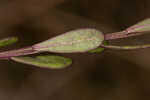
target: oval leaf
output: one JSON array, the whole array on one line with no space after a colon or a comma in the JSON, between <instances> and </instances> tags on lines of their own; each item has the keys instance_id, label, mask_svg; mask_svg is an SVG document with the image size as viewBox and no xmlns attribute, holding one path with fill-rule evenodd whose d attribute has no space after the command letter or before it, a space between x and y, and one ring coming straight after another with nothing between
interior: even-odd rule
<instances>
[{"instance_id":1,"label":"oval leaf","mask_svg":"<svg viewBox=\"0 0 150 100\"><path fill-rule=\"evenodd\" d=\"M146 19L128 28L127 30L129 33L136 32L150 32L150 18Z\"/></svg>"},{"instance_id":2,"label":"oval leaf","mask_svg":"<svg viewBox=\"0 0 150 100\"><path fill-rule=\"evenodd\" d=\"M38 51L46 51L62 53L68 53L81 52L85 52L90 50L93 49L97 48L102 43L104 39L104 35L99 31L95 29L80 29L72 31L71 31L58 36L43 42L35 45L34 44L33 49L34 49Z\"/></svg>"},{"instance_id":3,"label":"oval leaf","mask_svg":"<svg viewBox=\"0 0 150 100\"><path fill-rule=\"evenodd\" d=\"M0 42L0 47L6 46L14 43L18 41L18 38L16 37L8 37L10 38L1 39Z\"/></svg>"},{"instance_id":4,"label":"oval leaf","mask_svg":"<svg viewBox=\"0 0 150 100\"><path fill-rule=\"evenodd\" d=\"M72 64L72 60L70 58L66 58L61 56L45 55L47 56L43 56L31 57L12 57L11 59L18 62L26 64L33 65L39 67L46 68L55 69L59 69L64 68Z\"/></svg>"}]
</instances>

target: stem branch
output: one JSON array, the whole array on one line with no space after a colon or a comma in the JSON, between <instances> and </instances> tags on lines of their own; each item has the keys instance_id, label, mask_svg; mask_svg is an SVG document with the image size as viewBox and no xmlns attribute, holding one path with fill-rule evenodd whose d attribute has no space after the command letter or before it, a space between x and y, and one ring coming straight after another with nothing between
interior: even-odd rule
<instances>
[{"instance_id":1,"label":"stem branch","mask_svg":"<svg viewBox=\"0 0 150 100\"><path fill-rule=\"evenodd\" d=\"M101 47L106 48L120 50L132 50L139 49L150 48L150 44L141 45L131 46L122 46L108 45L103 45L102 43Z\"/></svg>"}]
</instances>

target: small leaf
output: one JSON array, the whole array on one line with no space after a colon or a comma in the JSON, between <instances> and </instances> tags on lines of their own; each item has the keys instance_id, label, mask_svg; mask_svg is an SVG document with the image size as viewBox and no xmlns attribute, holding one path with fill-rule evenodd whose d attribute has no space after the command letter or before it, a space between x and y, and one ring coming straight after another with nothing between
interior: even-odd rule
<instances>
[{"instance_id":1,"label":"small leaf","mask_svg":"<svg viewBox=\"0 0 150 100\"><path fill-rule=\"evenodd\" d=\"M46 68L55 69L59 69L64 68L72 64L72 60L70 58L66 58L61 56L45 55L47 56L43 56L31 57L11 57L12 60L22 63L32 65L39 67Z\"/></svg>"},{"instance_id":2,"label":"small leaf","mask_svg":"<svg viewBox=\"0 0 150 100\"><path fill-rule=\"evenodd\" d=\"M1 39L0 42L0 47L6 46L14 43L18 41L18 38L16 37L8 37L10 38Z\"/></svg>"},{"instance_id":3,"label":"small leaf","mask_svg":"<svg viewBox=\"0 0 150 100\"><path fill-rule=\"evenodd\" d=\"M105 48L100 47L89 51L87 52L91 53L99 53L105 50L103 49ZM109 43L105 41L104 40L104 45L107 45Z\"/></svg>"},{"instance_id":4,"label":"small leaf","mask_svg":"<svg viewBox=\"0 0 150 100\"><path fill-rule=\"evenodd\" d=\"M137 32L150 32L150 18L149 18L147 19L146 19L128 28L127 27L127 31L130 33Z\"/></svg>"},{"instance_id":5,"label":"small leaf","mask_svg":"<svg viewBox=\"0 0 150 100\"><path fill-rule=\"evenodd\" d=\"M87 51L90 53L99 53L105 50L103 49L105 48L100 48L102 47L98 48L97 48L93 50Z\"/></svg>"},{"instance_id":6,"label":"small leaf","mask_svg":"<svg viewBox=\"0 0 150 100\"><path fill-rule=\"evenodd\" d=\"M99 31L95 29L79 29L77 30L71 31L61 35L48 40L41 43L37 44L33 46L33 49L39 51L45 51L61 53L68 53L81 52L85 52L93 49L98 47L102 43L104 39L104 35Z\"/></svg>"}]
</instances>

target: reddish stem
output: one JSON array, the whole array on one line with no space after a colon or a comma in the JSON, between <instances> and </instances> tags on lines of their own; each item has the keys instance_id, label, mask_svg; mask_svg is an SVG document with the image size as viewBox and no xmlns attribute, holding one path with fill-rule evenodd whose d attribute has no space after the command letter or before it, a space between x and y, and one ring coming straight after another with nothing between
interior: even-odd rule
<instances>
[{"instance_id":1,"label":"reddish stem","mask_svg":"<svg viewBox=\"0 0 150 100\"><path fill-rule=\"evenodd\" d=\"M145 33L129 33L129 32L125 30L125 31L118 32L107 34L105 34L105 40L111 40L125 38L135 36L141 35Z\"/></svg>"},{"instance_id":2,"label":"reddish stem","mask_svg":"<svg viewBox=\"0 0 150 100\"><path fill-rule=\"evenodd\" d=\"M33 47L25 47L27 48L23 48L16 50L12 50L8 51L0 52L0 59L7 59L11 57L18 56L29 55L30 54L39 53L31 48Z\"/></svg>"}]
</instances>

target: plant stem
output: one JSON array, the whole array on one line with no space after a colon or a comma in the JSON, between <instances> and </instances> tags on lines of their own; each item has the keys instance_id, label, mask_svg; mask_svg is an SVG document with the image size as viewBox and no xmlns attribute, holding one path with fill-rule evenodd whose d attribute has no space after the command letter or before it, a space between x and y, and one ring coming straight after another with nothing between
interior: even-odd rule
<instances>
[{"instance_id":1,"label":"plant stem","mask_svg":"<svg viewBox=\"0 0 150 100\"><path fill-rule=\"evenodd\" d=\"M150 48L150 44L141 45L131 46L121 46L107 45L103 45L102 43L101 47L106 48L120 50L132 50L139 49Z\"/></svg>"},{"instance_id":2,"label":"plant stem","mask_svg":"<svg viewBox=\"0 0 150 100\"><path fill-rule=\"evenodd\" d=\"M27 55L32 54L38 53L38 51L33 50L32 47L28 47L19 49L15 50L12 50L8 51L0 52L0 59L9 59L10 57L19 56Z\"/></svg>"},{"instance_id":3,"label":"plant stem","mask_svg":"<svg viewBox=\"0 0 150 100\"><path fill-rule=\"evenodd\" d=\"M123 31L119 32L118 32L107 34L105 34L105 40L111 40L125 38L135 36L141 35L145 33L130 33L126 30Z\"/></svg>"}]
</instances>

